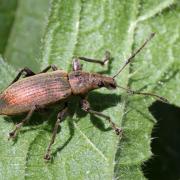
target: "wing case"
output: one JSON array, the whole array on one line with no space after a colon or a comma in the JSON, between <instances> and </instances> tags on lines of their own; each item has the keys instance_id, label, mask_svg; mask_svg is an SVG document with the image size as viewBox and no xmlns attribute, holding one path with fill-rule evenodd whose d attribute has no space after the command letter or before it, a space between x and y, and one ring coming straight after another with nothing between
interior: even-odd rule
<instances>
[{"instance_id":1,"label":"wing case","mask_svg":"<svg viewBox=\"0 0 180 180\"><path fill-rule=\"evenodd\" d=\"M36 105L41 106L52 104L65 99L69 97L71 94L71 88L68 79L68 75L65 71L61 70L57 70L57 71L39 74L19 80L8 87L0 96L0 114L2 114L11 115L29 111L32 107Z\"/></svg>"}]
</instances>

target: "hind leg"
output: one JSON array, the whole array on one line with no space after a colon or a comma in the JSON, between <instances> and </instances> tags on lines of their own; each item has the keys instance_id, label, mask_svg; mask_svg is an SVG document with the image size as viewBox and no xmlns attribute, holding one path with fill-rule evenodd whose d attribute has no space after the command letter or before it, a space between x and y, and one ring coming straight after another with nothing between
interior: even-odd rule
<instances>
[{"instance_id":1,"label":"hind leg","mask_svg":"<svg viewBox=\"0 0 180 180\"><path fill-rule=\"evenodd\" d=\"M25 77L27 77L32 76L37 74L35 73L30 69L26 67L22 69L21 69L15 78L11 83L10 85L14 83L19 80L19 79L25 72ZM45 69L38 73L38 74L47 72L49 69L53 69L51 70L56 71L58 69L55 65L51 65L45 68Z\"/></svg>"},{"instance_id":2,"label":"hind leg","mask_svg":"<svg viewBox=\"0 0 180 180\"><path fill-rule=\"evenodd\" d=\"M15 78L11 83L10 85L16 82L17 80L18 82L18 79L24 74L22 73L26 73L25 76L26 77L35 75L35 73L30 69L26 67L22 69L21 69Z\"/></svg>"},{"instance_id":3,"label":"hind leg","mask_svg":"<svg viewBox=\"0 0 180 180\"><path fill-rule=\"evenodd\" d=\"M66 115L68 110L67 105L65 105L65 107L59 112L57 116L57 120L54 127L51 139L46 152L44 158L46 160L50 160L51 156L50 157L51 151L51 147L53 144L55 140L57 133L59 127L61 122L63 121Z\"/></svg>"},{"instance_id":4,"label":"hind leg","mask_svg":"<svg viewBox=\"0 0 180 180\"><path fill-rule=\"evenodd\" d=\"M33 107L28 113L27 115L20 123L16 124L15 129L11 132L9 134L9 138L8 139L12 138L12 139L16 138L18 132L22 126L28 122L32 115L35 109L35 107Z\"/></svg>"},{"instance_id":5,"label":"hind leg","mask_svg":"<svg viewBox=\"0 0 180 180\"><path fill-rule=\"evenodd\" d=\"M51 70L55 71L59 69L54 65L49 65L49 66L45 68L45 69L38 73L38 74L47 72L48 70L53 69Z\"/></svg>"}]
</instances>

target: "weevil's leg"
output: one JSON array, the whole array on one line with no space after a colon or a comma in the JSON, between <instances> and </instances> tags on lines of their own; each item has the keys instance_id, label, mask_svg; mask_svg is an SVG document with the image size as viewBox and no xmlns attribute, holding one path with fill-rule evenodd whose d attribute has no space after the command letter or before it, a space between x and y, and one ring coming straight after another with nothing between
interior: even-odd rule
<instances>
[{"instance_id":1,"label":"weevil's leg","mask_svg":"<svg viewBox=\"0 0 180 180\"><path fill-rule=\"evenodd\" d=\"M36 74L30 69L26 67L21 70L20 71L15 78L11 83L10 85L17 81L18 81L18 80L24 72L26 73L25 77L32 76ZM47 72L51 67L53 71L56 71L58 69L55 65L51 65L49 66L40 72L40 73L44 73Z\"/></svg>"},{"instance_id":2,"label":"weevil's leg","mask_svg":"<svg viewBox=\"0 0 180 180\"><path fill-rule=\"evenodd\" d=\"M35 109L35 107L33 107L28 113L26 117L19 123L17 124L16 125L15 129L11 132L9 134L9 139L12 138L14 139L17 135L18 132L22 126L28 122L33 113Z\"/></svg>"},{"instance_id":3,"label":"weevil's leg","mask_svg":"<svg viewBox=\"0 0 180 180\"><path fill-rule=\"evenodd\" d=\"M132 90L128 88L123 87L118 85L118 87L124 90L128 93L134 95L140 95L147 96L151 96L165 103L168 103L168 100L165 98L155 94L146 92L140 92Z\"/></svg>"},{"instance_id":4,"label":"weevil's leg","mask_svg":"<svg viewBox=\"0 0 180 180\"><path fill-rule=\"evenodd\" d=\"M34 109L38 112L43 114L44 113L48 112L49 109L45 106L43 106L35 105L35 106L36 109Z\"/></svg>"},{"instance_id":5,"label":"weevil's leg","mask_svg":"<svg viewBox=\"0 0 180 180\"><path fill-rule=\"evenodd\" d=\"M62 122L66 115L68 110L67 105L63 108L64 109L60 111L57 116L57 120L54 127L52 137L47 149L46 153L44 157L45 160L50 160L51 156L50 158L51 148L51 147L53 144L55 140L57 133L58 127L59 127L61 122Z\"/></svg>"},{"instance_id":6,"label":"weevil's leg","mask_svg":"<svg viewBox=\"0 0 180 180\"><path fill-rule=\"evenodd\" d=\"M88 58L86 57L77 57L77 59L82 60L88 62L97 63L101 65L104 65L108 63L111 57L110 52L108 51L106 51L103 59L101 60Z\"/></svg>"},{"instance_id":7,"label":"weevil's leg","mask_svg":"<svg viewBox=\"0 0 180 180\"><path fill-rule=\"evenodd\" d=\"M25 77L32 76L36 74L30 69L26 67L21 70L20 71L15 78L11 83L10 85L17 81L18 81L18 80L24 72L26 73Z\"/></svg>"},{"instance_id":8,"label":"weevil's leg","mask_svg":"<svg viewBox=\"0 0 180 180\"><path fill-rule=\"evenodd\" d=\"M45 69L38 73L44 73L51 69L54 71L58 70L58 68L54 65L49 65L49 66L45 68Z\"/></svg>"},{"instance_id":9,"label":"weevil's leg","mask_svg":"<svg viewBox=\"0 0 180 180\"><path fill-rule=\"evenodd\" d=\"M82 70L82 66L79 61L79 60L83 60L87 62L97 63L101 65L104 65L108 63L110 59L110 53L111 52L107 51L105 52L105 56L103 60L91 59L92 58L82 57L75 57L73 60L73 64L72 62L73 67L73 71L75 71Z\"/></svg>"},{"instance_id":10,"label":"weevil's leg","mask_svg":"<svg viewBox=\"0 0 180 180\"><path fill-rule=\"evenodd\" d=\"M100 112L95 111L90 108L90 104L89 103L86 99L82 99L80 103L81 105L82 110L84 110L84 111L89 113L95 115L102 117L107 120L108 120L108 121L110 124L112 128L113 128L117 135L121 135L122 131L122 129L118 127L117 126L111 119L110 117Z\"/></svg>"},{"instance_id":11,"label":"weevil's leg","mask_svg":"<svg viewBox=\"0 0 180 180\"><path fill-rule=\"evenodd\" d=\"M77 58L74 58L72 63L73 71L77 71L82 70L82 66Z\"/></svg>"}]
</instances>

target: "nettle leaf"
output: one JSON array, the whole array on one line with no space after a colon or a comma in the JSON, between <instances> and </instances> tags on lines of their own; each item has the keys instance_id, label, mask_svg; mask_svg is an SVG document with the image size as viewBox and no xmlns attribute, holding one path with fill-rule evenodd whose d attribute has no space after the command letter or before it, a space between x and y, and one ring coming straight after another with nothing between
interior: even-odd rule
<instances>
[{"instance_id":1,"label":"nettle leaf","mask_svg":"<svg viewBox=\"0 0 180 180\"><path fill-rule=\"evenodd\" d=\"M15 0L17 1L14 16L15 19L11 25L9 30L10 32L6 46L3 53L5 60L16 68L21 68L25 66L31 68L36 71L40 69L39 67L39 63L37 59L38 59L41 41L40 40L44 31L44 27L45 27L47 21L46 20L49 13L48 7L49 5L49 0L37 0L39 1L33 0L24 1L22 0ZM10 19L12 13L5 11L9 16ZM7 6L8 6L9 2L7 2L7 1L3 3ZM4 1L6 0L2 0L0 1ZM10 2L13 4L11 1Z\"/></svg>"},{"instance_id":2,"label":"nettle leaf","mask_svg":"<svg viewBox=\"0 0 180 180\"><path fill-rule=\"evenodd\" d=\"M38 1L32 0L24 1L19 0L18 3L14 0L12 1L0 0L0 52L5 59L3 60L0 55L0 92L2 92L12 81L18 73L14 68L22 68L26 65L35 69L41 69L37 66L36 59L38 56L37 52L39 51L40 39L42 35L43 26L45 26L45 19L44 14L48 14L48 0L42 0ZM34 131L30 125L30 131L28 131L28 127L27 125L27 130L24 129L25 132L30 132L30 134L21 132L18 141L14 142L8 141L8 134L14 127L13 121L15 123L23 118L15 117L6 117L1 115L0 120L1 123L0 128L0 179L25 179L26 171L26 160L28 151L31 143L36 136L38 131ZM37 127L38 130L42 130L38 126ZM6 61L8 61L11 65L7 64Z\"/></svg>"},{"instance_id":3,"label":"nettle leaf","mask_svg":"<svg viewBox=\"0 0 180 180\"><path fill-rule=\"evenodd\" d=\"M17 1L16 0L7 2L6 0L0 0L0 28L1 26L0 31L0 40L1 38L0 45L0 53L3 54L5 50L8 39L8 37L10 33L11 28L14 20L14 16L17 4Z\"/></svg>"},{"instance_id":4,"label":"nettle leaf","mask_svg":"<svg viewBox=\"0 0 180 180\"><path fill-rule=\"evenodd\" d=\"M26 48L23 34L30 25L32 21L24 20L28 25L22 24L21 18L25 12L25 17L30 15L26 13L23 7L19 6L18 12L23 14L16 17L17 21L13 28L7 48L7 61L13 66L18 67L24 65L28 65L36 70L40 68L36 64L41 64L41 70L50 64L55 64L60 68L69 71L71 70L72 57L76 55L82 56L102 58L106 50L110 51L113 57L108 67L101 67L94 64L82 62L84 70L94 72L104 72L110 76L114 75L117 71L124 63L125 59L146 40L150 33L155 32L156 36L138 56L134 59L133 63L124 70L117 78L117 83L124 87L128 86L133 89L156 93L165 97L173 104L179 106L179 96L178 81L180 77L178 72L180 67L178 47L180 43L179 38L179 33L180 25L176 22L180 15L179 7L174 0L142 1L125 0L119 1L104 1L95 0L91 1L71 0L67 1L63 0L53 0L51 4L51 9L42 43L41 55L37 63L34 57L38 57L38 50L35 44L40 42L38 38L35 42L35 37L39 37L41 33L32 30L33 37L30 39L27 34L28 48ZM30 125L25 126L20 133L16 142L7 141L8 132L13 128L13 122L17 122L21 118L3 118L1 115L0 146L0 160L1 177L9 179L117 179L145 179L140 166L152 155L150 148L151 136L151 132L156 120L155 120L147 108L156 100L149 97L135 96L130 96L120 89L113 91L109 91L105 89L100 89L89 94L89 100L93 109L100 111L110 116L114 122L123 128L123 135L120 139L109 126L109 123L100 118L88 115L79 110L78 99L74 99L70 104L70 116L62 123L52 150L53 156L53 160L48 163L44 163L43 156L47 146L51 137L51 133L56 117L58 110L54 110L46 115L42 116L37 115L33 116ZM6 77L5 81L1 80L0 87L5 88L8 83L15 73L12 67L1 60L0 68L1 76ZM47 11L47 4L42 5L44 1L38 1L40 4L31 8L39 14L44 10ZM17 60L21 53L26 57L32 57L28 60L20 57L21 61ZM22 43L13 43L14 37L17 41ZM39 21L39 26L43 27L42 21ZM23 4L27 3L19 1ZM16 47L17 51L12 47Z\"/></svg>"}]
</instances>

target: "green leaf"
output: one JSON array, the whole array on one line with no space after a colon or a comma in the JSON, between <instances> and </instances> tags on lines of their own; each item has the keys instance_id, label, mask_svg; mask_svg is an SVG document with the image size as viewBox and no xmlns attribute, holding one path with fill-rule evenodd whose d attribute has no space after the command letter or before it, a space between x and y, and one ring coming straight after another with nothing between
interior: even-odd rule
<instances>
[{"instance_id":1,"label":"green leaf","mask_svg":"<svg viewBox=\"0 0 180 180\"><path fill-rule=\"evenodd\" d=\"M95 0L91 1L71 0L67 1L63 0L53 0L51 4L51 11L42 44L42 48L39 60L35 68L36 62L35 57L38 57L39 38L35 40L35 37L40 37L40 33L32 30L33 38L27 36L28 48L26 48L23 34L26 34L26 28L30 26L31 21L27 21L27 26L21 23L20 16L31 18L22 4L26 4L25 7L29 7L27 1L21 1L17 13L17 25L13 27L7 48L7 60L12 66L0 60L0 75L7 78L0 81L0 89L5 88L13 78L14 72L13 66L18 67L24 65L29 65L35 69L39 69L38 65L41 64L41 70L50 64L54 64L63 69L71 72L71 64L73 55L102 58L106 50L110 51L113 58L108 67L99 67L98 65L89 63L83 63L84 70L92 72L106 71L106 75L113 76L124 63L125 59L136 49L141 45L151 32L155 32L156 36L138 56L134 59L133 63L124 70L117 78L117 84L124 86L128 86L136 90L150 91L165 97L173 104L179 105L180 93L178 86L180 76L178 72L180 68L179 58L180 56L178 48L180 44L179 37L180 24L176 22L180 15L180 9L178 4L174 0L157 1L147 0L139 1ZM7 140L7 134L13 127L12 121L16 122L18 118L3 118L1 115L0 144L0 159L1 179L109 179L145 179L141 167L142 163L152 155L150 148L151 136L151 131L156 121L149 112L148 108L155 100L149 97L135 96L129 96L120 89L113 91L109 91L105 89L100 89L89 94L89 100L93 109L104 113L110 116L114 122L123 128L123 137L119 138L109 127L109 123L100 118L91 116L80 111L75 99L70 104L70 108L71 116L66 119L61 125L61 129L57 136L55 143L52 150L53 156L53 161L48 163L44 162L43 157L51 136L51 130L55 121L58 110L53 111L47 115L40 117L36 115L32 117L32 123L28 126L24 127L19 135L16 144ZM37 1L43 4L32 7L31 12L35 11L40 15L40 9L47 8L47 4L43 1ZM18 44L12 40L16 37L22 43ZM21 58L17 60L16 56L20 57L22 50L25 58ZM29 62L26 57L32 57ZM38 25L43 28L42 22ZM43 118L48 121L41 122ZM12 48L17 46L18 50ZM16 30L20 28L21 32ZM14 60L8 60L14 57Z\"/></svg>"},{"instance_id":2,"label":"green leaf","mask_svg":"<svg viewBox=\"0 0 180 180\"><path fill-rule=\"evenodd\" d=\"M32 68L35 70L39 70L39 63L37 59L38 59L39 55L41 41L40 40L44 31L44 26L45 28L47 16L49 12L48 11L49 0L29 0L23 1L25 0L18 0L16 11L14 14L14 18L15 18L13 25L12 25L10 30L10 34L8 37L8 42L6 45L4 54L5 60L16 68L21 68L25 66L29 66L27 67ZM7 2L7 1L3 3L7 6L8 6L9 2ZM10 15L9 18L11 17Z\"/></svg>"},{"instance_id":3,"label":"green leaf","mask_svg":"<svg viewBox=\"0 0 180 180\"><path fill-rule=\"evenodd\" d=\"M17 2L16 0L12 0L7 3L7 1L5 0L0 0L0 28L1 26L0 31L0 40L1 38L0 45L0 53L3 54L5 50L8 39L9 33L10 35L11 28L13 24L14 20L14 16L17 4Z\"/></svg>"},{"instance_id":4,"label":"green leaf","mask_svg":"<svg viewBox=\"0 0 180 180\"><path fill-rule=\"evenodd\" d=\"M17 4L15 0L0 0L0 51L5 58L7 59L3 60L0 56L0 92L10 84L17 74L13 67L18 67L22 68L25 66L33 67L33 70L40 69L37 65L36 60L39 51L40 41L43 31L46 21L45 14L48 14L48 0L42 0L38 1L30 0L22 1L24 0L19 0ZM23 179L25 178L26 160L28 150L32 140L35 138L37 133L31 129L30 133L22 134L23 138L15 143L8 140L8 134L14 127L13 121L15 123L21 118L14 117L16 118L5 117L1 115L0 118L1 125L0 128L0 154L0 179L9 179L7 180ZM8 61L12 66L8 65L5 61Z\"/></svg>"}]
</instances>

